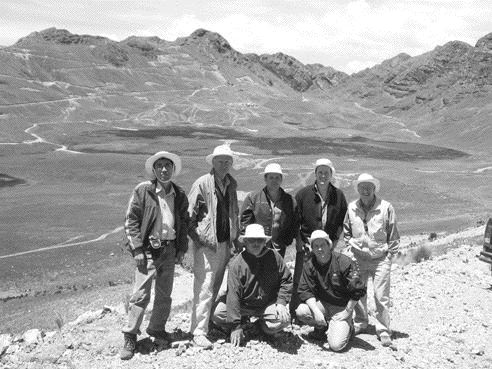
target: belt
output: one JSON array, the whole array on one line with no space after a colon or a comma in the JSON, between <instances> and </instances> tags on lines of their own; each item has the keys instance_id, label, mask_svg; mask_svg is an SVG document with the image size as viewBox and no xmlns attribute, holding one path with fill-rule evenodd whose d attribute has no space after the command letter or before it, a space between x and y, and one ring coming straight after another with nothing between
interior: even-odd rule
<instances>
[{"instance_id":1,"label":"belt","mask_svg":"<svg viewBox=\"0 0 492 369\"><path fill-rule=\"evenodd\" d=\"M150 242L151 247L155 249L158 249L168 247L174 247L175 245L175 240L154 240Z\"/></svg>"}]
</instances>

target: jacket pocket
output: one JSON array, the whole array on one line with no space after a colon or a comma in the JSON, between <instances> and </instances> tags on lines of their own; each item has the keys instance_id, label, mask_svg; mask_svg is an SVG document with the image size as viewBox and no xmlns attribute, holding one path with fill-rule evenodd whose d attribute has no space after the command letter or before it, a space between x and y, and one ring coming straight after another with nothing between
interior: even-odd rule
<instances>
[{"instance_id":1,"label":"jacket pocket","mask_svg":"<svg viewBox=\"0 0 492 369\"><path fill-rule=\"evenodd\" d=\"M196 229L197 234L201 242L205 244L205 246L210 248L215 249L216 245L215 246L215 241L212 222L211 217L207 214L198 224L198 225Z\"/></svg>"}]
</instances>

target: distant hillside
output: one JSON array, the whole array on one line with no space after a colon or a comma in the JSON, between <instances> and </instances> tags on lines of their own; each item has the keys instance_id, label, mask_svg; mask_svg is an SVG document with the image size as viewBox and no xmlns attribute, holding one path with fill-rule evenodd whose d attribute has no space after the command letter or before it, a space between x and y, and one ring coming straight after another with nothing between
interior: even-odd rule
<instances>
[{"instance_id":1,"label":"distant hillside","mask_svg":"<svg viewBox=\"0 0 492 369\"><path fill-rule=\"evenodd\" d=\"M65 30L52 28L25 36L14 45L0 49L0 108L1 142L17 141L20 133L34 123L53 122L75 122L132 128L190 124L230 127L237 130L257 131L266 136L315 136L344 138L358 136L376 139L430 143L464 149L489 149L488 137L492 136L490 121L492 114L492 33L481 38L474 47L459 41L453 41L419 56L400 54L380 64L350 76L333 68L319 64L305 65L291 56L280 53L269 55L243 54L237 51L219 34L201 29L172 42L153 37L129 37L119 43L99 36L73 34Z\"/></svg>"}]
</instances>

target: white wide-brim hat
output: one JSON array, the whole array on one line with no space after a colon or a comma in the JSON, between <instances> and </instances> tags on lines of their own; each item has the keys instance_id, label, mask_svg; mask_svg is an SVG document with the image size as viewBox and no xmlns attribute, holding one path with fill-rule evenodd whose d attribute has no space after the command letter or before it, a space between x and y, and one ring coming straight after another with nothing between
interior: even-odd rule
<instances>
[{"instance_id":1,"label":"white wide-brim hat","mask_svg":"<svg viewBox=\"0 0 492 369\"><path fill-rule=\"evenodd\" d=\"M324 239L330 244L332 243L330 239L328 234L325 231L321 230L316 230L312 232L311 237L308 238L308 242L311 244L314 240L319 239Z\"/></svg>"},{"instance_id":2,"label":"white wide-brim hat","mask_svg":"<svg viewBox=\"0 0 492 369\"><path fill-rule=\"evenodd\" d=\"M272 164L268 164L265 168L263 174L274 173L275 173L279 174L283 176L284 174L280 165L281 164L274 163L270 163Z\"/></svg>"},{"instance_id":3,"label":"white wide-brim hat","mask_svg":"<svg viewBox=\"0 0 492 369\"><path fill-rule=\"evenodd\" d=\"M227 156L231 157L233 161L236 159L236 155L234 153L230 148L230 146L226 145L222 145L215 147L213 153L208 155L206 158L207 163L212 164L212 160L217 156Z\"/></svg>"},{"instance_id":4,"label":"white wide-brim hat","mask_svg":"<svg viewBox=\"0 0 492 369\"><path fill-rule=\"evenodd\" d=\"M145 163L145 169L148 175L155 179L155 175L153 171L153 166L156 161L162 158L165 158L172 161L175 166L173 176L177 176L180 172L182 167L181 160L178 155L165 151L161 151L156 153L147 159Z\"/></svg>"},{"instance_id":5,"label":"white wide-brim hat","mask_svg":"<svg viewBox=\"0 0 492 369\"><path fill-rule=\"evenodd\" d=\"M333 164L330 159L325 158L321 158L317 160L314 166L314 170L316 173L316 169L320 166L328 166L331 170L331 174L333 178L335 175L335 169Z\"/></svg>"},{"instance_id":6,"label":"white wide-brim hat","mask_svg":"<svg viewBox=\"0 0 492 369\"><path fill-rule=\"evenodd\" d=\"M245 234L239 237L239 241L242 242L246 239L253 238L262 238L266 240L267 241L271 239L271 237L266 235L265 235L263 226L259 224L251 224L246 227Z\"/></svg>"},{"instance_id":7,"label":"white wide-brim hat","mask_svg":"<svg viewBox=\"0 0 492 369\"><path fill-rule=\"evenodd\" d=\"M370 183L374 184L376 193L378 192L380 188L380 184L379 180L375 178L370 174L366 173L361 173L358 178L354 183L354 188L358 193L358 185L361 183Z\"/></svg>"}]
</instances>

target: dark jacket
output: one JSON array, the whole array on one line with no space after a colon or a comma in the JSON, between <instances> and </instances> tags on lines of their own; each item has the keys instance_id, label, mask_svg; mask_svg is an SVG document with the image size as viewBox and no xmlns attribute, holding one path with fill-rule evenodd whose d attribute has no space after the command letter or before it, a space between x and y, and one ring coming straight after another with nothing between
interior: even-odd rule
<instances>
[{"instance_id":1,"label":"dark jacket","mask_svg":"<svg viewBox=\"0 0 492 369\"><path fill-rule=\"evenodd\" d=\"M153 229L155 221L161 217L158 196L156 193L156 180L142 182L136 186L131 196L126 214L124 229L126 234L127 242L127 247L133 254L136 249L141 248L145 251L153 251L153 257L155 252L150 246L149 241L149 237ZM174 227L176 235L176 252L180 251L186 252L188 248L188 238L187 238L189 218L188 213L188 199L183 189L171 181L176 195L174 202Z\"/></svg>"},{"instance_id":2,"label":"dark jacket","mask_svg":"<svg viewBox=\"0 0 492 369\"><path fill-rule=\"evenodd\" d=\"M247 195L242 206L240 220L240 226L241 234L244 234L245 228L250 224L256 223L263 226L266 235L272 236L272 241L281 248L284 248L292 243L297 231L297 226L294 201L291 195L288 194L280 187L280 198L274 205L281 211L278 226L272 233L273 219L273 214L268 196L266 187L261 190L256 192L252 192Z\"/></svg>"},{"instance_id":3,"label":"dark jacket","mask_svg":"<svg viewBox=\"0 0 492 369\"><path fill-rule=\"evenodd\" d=\"M227 322L235 325L240 324L241 318L241 307L245 309L256 309L261 310L274 303L285 305L289 303L292 290L292 276L283 259L278 252L269 248L264 255L258 258L244 250L231 261L229 267L227 286Z\"/></svg>"},{"instance_id":4,"label":"dark jacket","mask_svg":"<svg viewBox=\"0 0 492 369\"><path fill-rule=\"evenodd\" d=\"M332 251L331 258L327 264L323 265L318 263L314 254L311 257L304 265L298 289L299 298L303 302L313 297L320 301L339 306L345 306L350 299L357 301L366 294L366 286L360 278L359 270L354 261L347 256L337 252Z\"/></svg>"},{"instance_id":5,"label":"dark jacket","mask_svg":"<svg viewBox=\"0 0 492 369\"><path fill-rule=\"evenodd\" d=\"M345 196L341 190L335 187L330 183L328 189L327 214L327 220L324 228L322 228L322 209L321 200L316 191L315 185L310 185L305 187L298 191L295 197L296 205L296 212L299 220L301 237L302 241L306 243L312 232L319 229L323 229L329 236L332 241L337 241L343 228L343 223L347 208L347 202Z\"/></svg>"}]
</instances>

